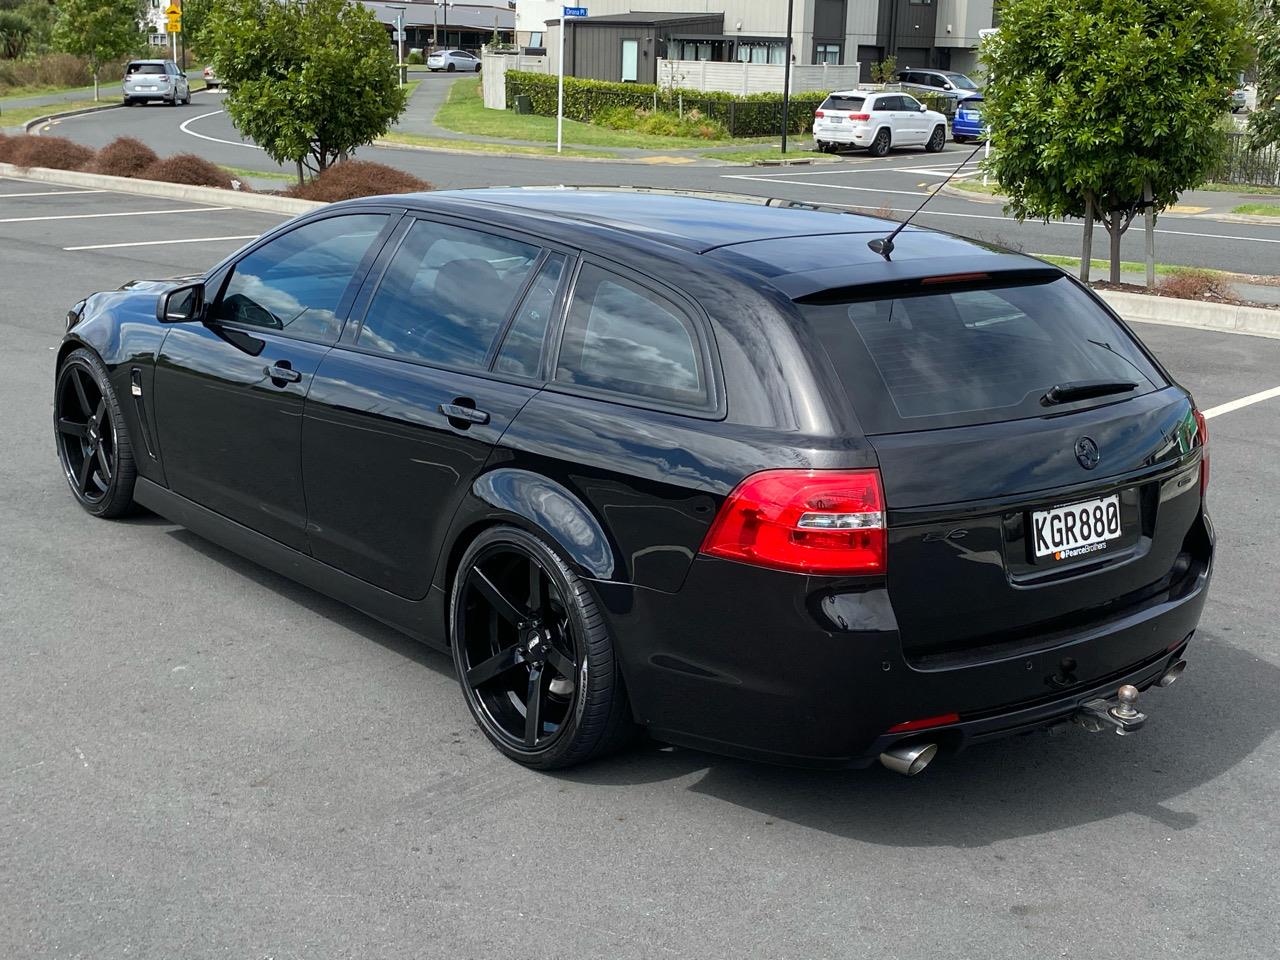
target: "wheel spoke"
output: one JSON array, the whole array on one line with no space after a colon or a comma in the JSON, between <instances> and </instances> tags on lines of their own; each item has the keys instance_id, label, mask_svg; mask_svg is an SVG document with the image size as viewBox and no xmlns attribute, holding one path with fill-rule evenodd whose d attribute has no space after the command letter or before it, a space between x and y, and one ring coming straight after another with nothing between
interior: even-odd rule
<instances>
[{"instance_id":1,"label":"wheel spoke","mask_svg":"<svg viewBox=\"0 0 1280 960\"><path fill-rule=\"evenodd\" d=\"M96 455L99 466L100 478L103 484L110 484L112 473L110 461L103 444L99 443L96 449Z\"/></svg>"},{"instance_id":2,"label":"wheel spoke","mask_svg":"<svg viewBox=\"0 0 1280 960\"><path fill-rule=\"evenodd\" d=\"M83 438L87 436L87 425L64 418L60 418L57 422L57 427L60 432L74 437Z\"/></svg>"},{"instance_id":3,"label":"wheel spoke","mask_svg":"<svg viewBox=\"0 0 1280 960\"><path fill-rule=\"evenodd\" d=\"M94 414L100 425L105 426L106 422L106 405L105 396L100 399L100 400Z\"/></svg>"},{"instance_id":4,"label":"wheel spoke","mask_svg":"<svg viewBox=\"0 0 1280 960\"><path fill-rule=\"evenodd\" d=\"M535 664L531 666L528 683L528 693L526 701L526 711L524 737L525 747L536 747L538 736L541 732L542 686L542 677L543 669L541 664Z\"/></svg>"},{"instance_id":5,"label":"wheel spoke","mask_svg":"<svg viewBox=\"0 0 1280 960\"><path fill-rule=\"evenodd\" d=\"M575 663L553 646L549 645L546 649L546 661L563 677L572 681L575 677Z\"/></svg>"},{"instance_id":6,"label":"wheel spoke","mask_svg":"<svg viewBox=\"0 0 1280 960\"><path fill-rule=\"evenodd\" d=\"M89 490L89 484L92 473L95 460L94 455L85 455L79 469L77 476L77 489L83 494L88 494Z\"/></svg>"},{"instance_id":7,"label":"wheel spoke","mask_svg":"<svg viewBox=\"0 0 1280 960\"><path fill-rule=\"evenodd\" d=\"M466 680L470 686L476 687L496 677L523 662L523 658L520 648L513 646L502 651L467 671Z\"/></svg>"},{"instance_id":8,"label":"wheel spoke","mask_svg":"<svg viewBox=\"0 0 1280 960\"><path fill-rule=\"evenodd\" d=\"M72 367L71 379L83 414L87 419L92 413L93 409L88 399L83 382L83 373L79 367Z\"/></svg>"},{"instance_id":9,"label":"wheel spoke","mask_svg":"<svg viewBox=\"0 0 1280 960\"><path fill-rule=\"evenodd\" d=\"M541 568L531 557L528 562L529 572L528 608L533 615L545 611L547 594L547 580Z\"/></svg>"},{"instance_id":10,"label":"wheel spoke","mask_svg":"<svg viewBox=\"0 0 1280 960\"><path fill-rule=\"evenodd\" d=\"M514 625L518 625L528 620L528 616L505 597L482 570L477 566L472 569L476 587L503 619Z\"/></svg>"}]
</instances>

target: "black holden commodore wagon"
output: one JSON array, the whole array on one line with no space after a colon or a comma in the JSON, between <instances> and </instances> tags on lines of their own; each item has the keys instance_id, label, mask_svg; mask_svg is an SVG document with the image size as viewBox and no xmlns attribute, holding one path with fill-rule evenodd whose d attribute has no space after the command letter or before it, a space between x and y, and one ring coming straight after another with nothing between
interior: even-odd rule
<instances>
[{"instance_id":1,"label":"black holden commodore wagon","mask_svg":"<svg viewBox=\"0 0 1280 960\"><path fill-rule=\"evenodd\" d=\"M512 760L547 770L605 755L641 728L665 742L795 764L884 765L914 774L938 754L992 738L1071 723L1128 734L1143 724L1138 692L1175 681L1205 601L1215 537L1205 507L1206 427L1191 398L1102 301L1055 266L915 226L898 235L889 260L868 246L896 225L875 218L783 205L623 191L528 189L406 195L335 204L285 223L195 279L133 282L75 305L56 362L54 438L71 492L92 515L117 518L136 504L452 653L465 701L488 739Z\"/></svg>"}]
</instances>

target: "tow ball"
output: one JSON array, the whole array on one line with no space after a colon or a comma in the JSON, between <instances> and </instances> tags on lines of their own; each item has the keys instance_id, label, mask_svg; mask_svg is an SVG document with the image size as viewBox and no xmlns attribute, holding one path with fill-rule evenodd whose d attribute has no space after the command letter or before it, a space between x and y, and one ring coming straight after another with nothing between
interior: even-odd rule
<instances>
[{"instance_id":1,"label":"tow ball","mask_svg":"<svg viewBox=\"0 0 1280 960\"><path fill-rule=\"evenodd\" d=\"M1110 727L1119 735L1128 735L1142 728L1148 717L1134 706L1139 698L1139 691L1135 686L1127 684L1120 687L1114 697L1108 699L1100 698L1083 703L1072 717L1073 722L1094 734Z\"/></svg>"}]
</instances>

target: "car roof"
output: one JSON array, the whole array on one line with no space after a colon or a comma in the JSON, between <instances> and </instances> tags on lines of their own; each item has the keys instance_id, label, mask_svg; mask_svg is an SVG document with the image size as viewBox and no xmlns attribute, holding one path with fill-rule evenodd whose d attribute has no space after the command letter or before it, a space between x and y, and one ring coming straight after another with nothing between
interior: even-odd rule
<instances>
[{"instance_id":1,"label":"car roof","mask_svg":"<svg viewBox=\"0 0 1280 960\"><path fill-rule=\"evenodd\" d=\"M505 225L625 259L623 248L641 248L669 259L686 260L689 254L705 256L734 269L751 273L793 298L856 283L975 271L996 271L1046 267L1041 261L1008 252L991 245L911 225L896 237L892 262L869 249L867 241L887 235L900 225L895 221L790 202L733 195L704 195L646 190L585 188L492 188L433 192L370 199L381 203L396 202L424 209L500 220Z\"/></svg>"},{"instance_id":2,"label":"car roof","mask_svg":"<svg viewBox=\"0 0 1280 960\"><path fill-rule=\"evenodd\" d=\"M166 59L134 59L129 61L128 60L128 65L141 64L154 64L161 65L169 63L174 61Z\"/></svg>"}]
</instances>

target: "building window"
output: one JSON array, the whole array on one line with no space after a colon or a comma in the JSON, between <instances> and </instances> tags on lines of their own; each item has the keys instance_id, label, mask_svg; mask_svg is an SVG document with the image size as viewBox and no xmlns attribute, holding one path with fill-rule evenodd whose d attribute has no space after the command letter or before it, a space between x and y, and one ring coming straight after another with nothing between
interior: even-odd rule
<instances>
[{"instance_id":1,"label":"building window","mask_svg":"<svg viewBox=\"0 0 1280 960\"><path fill-rule=\"evenodd\" d=\"M785 41L761 41L757 42L745 42L738 45L736 58L739 62L781 64L785 63Z\"/></svg>"},{"instance_id":2,"label":"building window","mask_svg":"<svg viewBox=\"0 0 1280 960\"><path fill-rule=\"evenodd\" d=\"M543 47L544 32L540 31L535 31L530 33L530 37L528 45L530 47L539 48Z\"/></svg>"},{"instance_id":3,"label":"building window","mask_svg":"<svg viewBox=\"0 0 1280 960\"><path fill-rule=\"evenodd\" d=\"M838 43L818 43L815 47L814 64L826 64L839 65L842 61L842 44Z\"/></svg>"}]
</instances>

